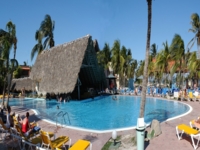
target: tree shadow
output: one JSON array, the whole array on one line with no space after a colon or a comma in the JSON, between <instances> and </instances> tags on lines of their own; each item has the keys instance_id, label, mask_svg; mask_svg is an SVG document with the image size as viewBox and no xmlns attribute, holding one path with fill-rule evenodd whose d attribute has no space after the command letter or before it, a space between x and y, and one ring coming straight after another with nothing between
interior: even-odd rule
<instances>
[{"instance_id":1,"label":"tree shadow","mask_svg":"<svg viewBox=\"0 0 200 150\"><path fill-rule=\"evenodd\" d=\"M192 140L190 135L184 134L182 135L182 138L180 140L185 140L188 141L191 145L193 147L193 143L192 143ZM197 143L198 142L198 139L197 139L193 137L194 142L196 146ZM181 135L181 133L179 133L179 137ZM197 148L199 147L199 144ZM177 136L177 135L176 135ZM178 138L178 137L177 137Z\"/></svg>"},{"instance_id":2,"label":"tree shadow","mask_svg":"<svg viewBox=\"0 0 200 150\"><path fill-rule=\"evenodd\" d=\"M150 140L144 142L144 149L146 149L150 143L149 141Z\"/></svg>"},{"instance_id":3,"label":"tree shadow","mask_svg":"<svg viewBox=\"0 0 200 150\"><path fill-rule=\"evenodd\" d=\"M86 135L82 138L88 141L93 142L97 140L98 138L96 136L90 135Z\"/></svg>"}]
</instances>

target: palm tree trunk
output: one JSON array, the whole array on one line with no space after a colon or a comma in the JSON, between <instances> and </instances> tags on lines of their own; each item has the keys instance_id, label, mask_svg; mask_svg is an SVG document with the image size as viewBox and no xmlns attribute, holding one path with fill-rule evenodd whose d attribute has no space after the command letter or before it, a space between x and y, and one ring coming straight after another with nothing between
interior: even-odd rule
<instances>
[{"instance_id":1,"label":"palm tree trunk","mask_svg":"<svg viewBox=\"0 0 200 150\"><path fill-rule=\"evenodd\" d=\"M9 81L8 84L8 95L7 100L5 104L6 108L9 106L9 102L10 90L12 80L13 72L11 70L11 75L9 80L7 81Z\"/></svg>"},{"instance_id":2,"label":"palm tree trunk","mask_svg":"<svg viewBox=\"0 0 200 150\"><path fill-rule=\"evenodd\" d=\"M141 100L140 111L139 117L142 118L144 117L145 108L146 98L147 83L148 77L148 70L149 52L150 46L151 30L151 26L152 10L152 0L147 0L148 6L148 25L147 34L146 49L145 62L143 75L142 90Z\"/></svg>"},{"instance_id":3,"label":"palm tree trunk","mask_svg":"<svg viewBox=\"0 0 200 150\"><path fill-rule=\"evenodd\" d=\"M7 109L9 99L10 91L9 87L8 90L8 97L7 101L4 105ZM8 70L6 77L8 78L8 73L9 75L8 71L9 72L9 61L7 59L7 65L6 63L7 67L7 72ZM8 86L10 84L8 81ZM7 58L9 58L8 56ZM7 80L8 80L9 79L7 79ZM5 88L5 90L6 90L6 89Z\"/></svg>"},{"instance_id":4,"label":"palm tree trunk","mask_svg":"<svg viewBox=\"0 0 200 150\"><path fill-rule=\"evenodd\" d=\"M8 76L5 76L4 80L3 91L3 95L2 106L4 107L5 96L6 86L6 77Z\"/></svg>"},{"instance_id":5,"label":"palm tree trunk","mask_svg":"<svg viewBox=\"0 0 200 150\"><path fill-rule=\"evenodd\" d=\"M8 95L6 105L6 109L8 105L9 107L9 101L10 89L12 81L13 75L13 68L11 71L10 81L9 79L8 86ZM16 56L16 46L15 44L14 53L14 60ZM12 65L12 67L13 67L13 66Z\"/></svg>"},{"instance_id":6,"label":"palm tree trunk","mask_svg":"<svg viewBox=\"0 0 200 150\"><path fill-rule=\"evenodd\" d=\"M16 57L16 49L14 49L14 60Z\"/></svg>"}]
</instances>

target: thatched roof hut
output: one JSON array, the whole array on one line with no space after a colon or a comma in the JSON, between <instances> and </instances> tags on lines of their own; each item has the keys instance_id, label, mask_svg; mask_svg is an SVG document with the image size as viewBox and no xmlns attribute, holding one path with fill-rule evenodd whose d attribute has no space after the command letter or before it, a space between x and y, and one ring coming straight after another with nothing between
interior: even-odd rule
<instances>
[{"instance_id":1,"label":"thatched roof hut","mask_svg":"<svg viewBox=\"0 0 200 150\"><path fill-rule=\"evenodd\" d=\"M44 51L38 56L34 65L32 68L30 77L34 81L38 82L39 86L39 92L44 94L48 92L61 93L70 93L76 90L79 84L81 89L91 88L100 88L105 82L105 77L103 69L99 67L97 61L96 52L99 51L98 42L96 41L92 41L92 37L89 35L86 36L71 42L56 46L48 50Z\"/></svg>"},{"instance_id":2,"label":"thatched roof hut","mask_svg":"<svg viewBox=\"0 0 200 150\"><path fill-rule=\"evenodd\" d=\"M14 90L21 91L21 88L22 90L25 86L25 90L30 91L34 90L35 89L34 84L31 78L28 77L26 78L13 79L12 82L11 90L13 91Z\"/></svg>"}]
</instances>

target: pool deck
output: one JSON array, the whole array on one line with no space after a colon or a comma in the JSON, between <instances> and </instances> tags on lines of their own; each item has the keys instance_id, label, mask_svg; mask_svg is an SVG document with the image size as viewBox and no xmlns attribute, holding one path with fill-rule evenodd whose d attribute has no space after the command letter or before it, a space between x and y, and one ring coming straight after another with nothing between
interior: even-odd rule
<instances>
[{"instance_id":1,"label":"pool deck","mask_svg":"<svg viewBox=\"0 0 200 150\"><path fill-rule=\"evenodd\" d=\"M182 140L178 140L175 129L176 125L184 123L185 124L189 125L189 121L193 119L196 119L199 115L200 117L200 103L195 101L196 102L183 102L190 105L193 109L190 113L185 116L181 117L180 118L161 123L162 134L155 138L150 141L150 142L146 143L146 150L153 150L157 149L168 150L179 150L177 149L186 150L192 150L193 148L190 136L188 136L184 135ZM46 131L50 131L55 133L57 137L61 135L65 135L70 137L72 140L72 144L78 140L79 139L86 139L92 142L92 150L101 150L101 149L104 145L111 137L111 133L97 133L81 131L67 128L63 127L57 127L54 125L46 122L38 118L34 113L34 112L25 108L16 107L12 107L12 112L15 112L20 114L23 115L28 111L30 112L30 120L33 121L37 121L42 129ZM136 131L132 129L133 130L129 130L123 131L118 132L118 135L135 134ZM199 149L200 150L200 143L197 149Z\"/></svg>"}]
</instances>

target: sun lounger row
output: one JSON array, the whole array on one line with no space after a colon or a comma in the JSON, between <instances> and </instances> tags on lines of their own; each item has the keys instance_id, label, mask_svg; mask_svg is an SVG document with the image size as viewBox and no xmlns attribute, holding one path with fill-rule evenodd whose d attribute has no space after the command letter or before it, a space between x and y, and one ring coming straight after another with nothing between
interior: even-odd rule
<instances>
[{"instance_id":1,"label":"sun lounger row","mask_svg":"<svg viewBox=\"0 0 200 150\"><path fill-rule=\"evenodd\" d=\"M0 99L4 98L3 97L3 95L0 95ZM12 96L14 95L9 95L9 99L10 98L14 97ZM8 97L7 93L5 96L6 99Z\"/></svg>"},{"instance_id":2,"label":"sun lounger row","mask_svg":"<svg viewBox=\"0 0 200 150\"><path fill-rule=\"evenodd\" d=\"M200 95L197 94L197 95L191 92L190 91L188 95L186 95L182 93L179 94L178 97L180 100L189 101L199 101L200 99Z\"/></svg>"},{"instance_id":3,"label":"sun lounger row","mask_svg":"<svg viewBox=\"0 0 200 150\"><path fill-rule=\"evenodd\" d=\"M14 127L7 128L4 124L1 118L0 119L0 132L1 130L0 136L4 141L9 133L9 135L13 138L11 139L17 141L18 145L20 148L21 149L26 149L28 146L28 149L37 149L41 150L50 149L55 149L60 150L64 147L66 150L65 145L67 143L69 143L69 150L85 150L88 148L91 150L92 150L92 145L89 141L81 139L76 142L71 146L71 139L67 136L61 136L56 138L54 133L52 132L46 132L41 129L38 133L37 131L36 133L29 136L26 136L26 135L22 133L22 130L19 125L18 126L16 123ZM21 144L22 142L22 146Z\"/></svg>"}]
</instances>

